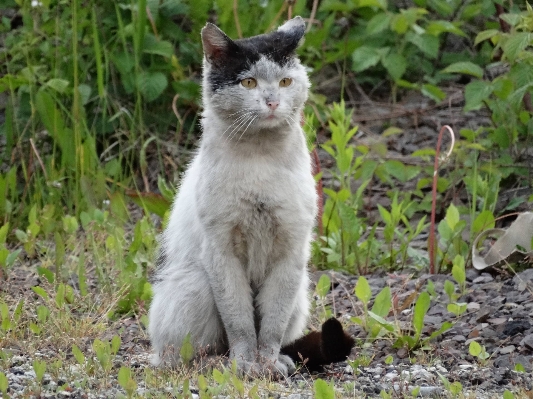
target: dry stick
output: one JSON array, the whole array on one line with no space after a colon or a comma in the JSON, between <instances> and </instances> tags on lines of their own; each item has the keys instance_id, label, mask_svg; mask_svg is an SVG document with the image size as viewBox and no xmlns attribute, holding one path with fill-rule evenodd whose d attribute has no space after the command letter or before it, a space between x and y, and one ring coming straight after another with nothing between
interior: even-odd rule
<instances>
[{"instance_id":1,"label":"dry stick","mask_svg":"<svg viewBox=\"0 0 533 399\"><path fill-rule=\"evenodd\" d=\"M239 38L241 38L243 37L241 28L238 16L238 0L234 0L233 3L233 11L235 23L237 31Z\"/></svg>"},{"instance_id":2,"label":"dry stick","mask_svg":"<svg viewBox=\"0 0 533 399\"><path fill-rule=\"evenodd\" d=\"M314 0L313 3L311 13L309 18L309 22L307 27L306 32L309 32L314 22L315 17L316 15L318 4L318 0Z\"/></svg>"},{"instance_id":3,"label":"dry stick","mask_svg":"<svg viewBox=\"0 0 533 399\"><path fill-rule=\"evenodd\" d=\"M450 134L452 140L449 151L446 155L445 160L450 156L453 150L455 142L455 138L454 133L450 126L444 124L439 133L435 157L432 190L432 202L431 217L428 247L430 262L430 274L435 274L435 226L436 204L438 172L440 150L443 134L446 128Z\"/></svg>"},{"instance_id":4,"label":"dry stick","mask_svg":"<svg viewBox=\"0 0 533 399\"><path fill-rule=\"evenodd\" d=\"M152 15L149 7L147 5L146 10L146 12L148 19L149 20L153 31L156 38L159 40L159 38L156 25L154 19Z\"/></svg>"},{"instance_id":5,"label":"dry stick","mask_svg":"<svg viewBox=\"0 0 533 399\"><path fill-rule=\"evenodd\" d=\"M35 146L34 142L32 138L29 139L32 148L34 152L43 171L44 176L46 181L48 182L47 172L46 171L44 165L40 156Z\"/></svg>"}]
</instances>

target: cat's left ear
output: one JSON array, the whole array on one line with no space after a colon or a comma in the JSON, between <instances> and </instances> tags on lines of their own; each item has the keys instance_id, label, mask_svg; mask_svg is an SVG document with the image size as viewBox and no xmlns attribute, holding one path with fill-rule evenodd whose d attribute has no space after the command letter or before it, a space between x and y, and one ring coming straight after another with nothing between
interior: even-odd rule
<instances>
[{"instance_id":1,"label":"cat's left ear","mask_svg":"<svg viewBox=\"0 0 533 399\"><path fill-rule=\"evenodd\" d=\"M226 55L234 44L232 40L220 29L215 25L211 23L207 23L205 27L201 30L201 35L203 47L206 58L209 62L215 63L225 57Z\"/></svg>"},{"instance_id":2,"label":"cat's left ear","mask_svg":"<svg viewBox=\"0 0 533 399\"><path fill-rule=\"evenodd\" d=\"M299 16L297 16L292 19L286 22L278 28L277 32L282 32L286 37L284 41L285 46L285 50L289 53L294 51L298 47L305 32L305 21Z\"/></svg>"}]
</instances>

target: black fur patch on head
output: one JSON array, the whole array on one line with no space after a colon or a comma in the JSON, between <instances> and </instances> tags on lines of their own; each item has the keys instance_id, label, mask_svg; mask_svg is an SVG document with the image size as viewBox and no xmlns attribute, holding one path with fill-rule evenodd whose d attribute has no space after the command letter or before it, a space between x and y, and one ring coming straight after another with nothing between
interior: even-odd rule
<instances>
[{"instance_id":1,"label":"black fur patch on head","mask_svg":"<svg viewBox=\"0 0 533 399\"><path fill-rule=\"evenodd\" d=\"M305 31L305 25L295 26L290 29L276 31L244 39L232 40L213 24L207 24L202 31L202 38L206 59L212 65L207 78L211 89L215 91L226 86L239 84L242 73L246 71L263 56L281 66L285 66L294 59L296 49Z\"/></svg>"}]
</instances>

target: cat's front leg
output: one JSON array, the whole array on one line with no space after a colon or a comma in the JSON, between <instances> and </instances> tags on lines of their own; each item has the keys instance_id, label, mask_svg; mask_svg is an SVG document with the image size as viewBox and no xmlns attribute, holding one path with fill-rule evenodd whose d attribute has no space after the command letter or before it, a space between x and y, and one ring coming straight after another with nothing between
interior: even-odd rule
<instances>
[{"instance_id":1,"label":"cat's front leg","mask_svg":"<svg viewBox=\"0 0 533 399\"><path fill-rule=\"evenodd\" d=\"M254 311L252 291L241 263L230 250L224 251L224 245L219 245L216 249L214 245L205 251L204 256L206 270L209 277L209 284L214 296L216 305L225 329L230 350L230 361L235 361L240 373L256 375L260 373L260 368L256 361L257 349L257 337L254 320ZM220 240L214 240L210 242L220 243Z\"/></svg>"},{"instance_id":2,"label":"cat's front leg","mask_svg":"<svg viewBox=\"0 0 533 399\"><path fill-rule=\"evenodd\" d=\"M289 326L289 322L293 322L300 317L294 314L295 310L302 309L302 319L297 321L301 329L305 324L304 320L308 310L297 305L295 301L302 300L307 303L307 298L300 298L302 290L301 288L307 280L305 262L300 259L286 259L275 264L269 276L263 285L257 297L260 315L260 328L258 338L258 346L260 361L264 368L274 377L286 376L296 369L291 359L280 354L281 345ZM307 287L303 287L305 293Z\"/></svg>"}]
</instances>

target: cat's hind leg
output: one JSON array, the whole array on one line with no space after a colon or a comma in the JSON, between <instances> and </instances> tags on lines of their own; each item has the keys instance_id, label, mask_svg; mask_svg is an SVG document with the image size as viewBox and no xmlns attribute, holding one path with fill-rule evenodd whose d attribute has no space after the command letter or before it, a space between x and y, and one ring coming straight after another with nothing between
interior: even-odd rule
<instances>
[{"instance_id":1,"label":"cat's hind leg","mask_svg":"<svg viewBox=\"0 0 533 399\"><path fill-rule=\"evenodd\" d=\"M174 366L180 363L180 349L186 337L190 333L190 341L193 345L195 353L219 354L227 352L227 345L225 341L224 331L205 272L201 268L191 269L185 270L178 270L165 276L153 286L154 295L149 313L149 333L154 353L152 360L153 365L169 365Z\"/></svg>"}]
</instances>

